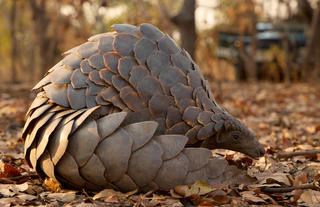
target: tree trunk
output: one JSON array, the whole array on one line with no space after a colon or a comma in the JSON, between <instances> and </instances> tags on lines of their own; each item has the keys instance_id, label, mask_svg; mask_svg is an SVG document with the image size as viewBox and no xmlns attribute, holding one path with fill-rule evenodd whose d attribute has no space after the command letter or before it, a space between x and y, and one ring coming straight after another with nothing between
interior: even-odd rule
<instances>
[{"instance_id":1,"label":"tree trunk","mask_svg":"<svg viewBox=\"0 0 320 207\"><path fill-rule=\"evenodd\" d=\"M286 60L284 67L281 67L282 71L283 69L284 77L284 81L286 84L290 83L291 79L290 78L290 71L292 67L292 63L291 52L289 46L290 48L289 30L288 26L286 26L285 29L285 31L282 37L282 45L284 49L285 53L285 62Z\"/></svg>"},{"instance_id":2,"label":"tree trunk","mask_svg":"<svg viewBox=\"0 0 320 207\"><path fill-rule=\"evenodd\" d=\"M11 82L16 83L17 81L17 69L16 65L17 61L16 56L17 58L17 48L16 29L16 6L17 0L13 0L10 14L10 26L11 44Z\"/></svg>"},{"instance_id":3,"label":"tree trunk","mask_svg":"<svg viewBox=\"0 0 320 207\"><path fill-rule=\"evenodd\" d=\"M197 37L195 25L195 0L184 0L184 2L182 8L179 13L175 16L169 16L169 15L165 7L161 1L162 0L159 0L159 6L162 12L166 18L178 27L181 39L181 47L187 50L190 55L194 58L195 58L196 41Z\"/></svg>"},{"instance_id":4,"label":"tree trunk","mask_svg":"<svg viewBox=\"0 0 320 207\"><path fill-rule=\"evenodd\" d=\"M184 2L183 6L178 15L175 16L171 18L171 20L178 28L180 33L181 39L181 47L186 49L190 54L193 58L194 56L195 51L195 47L197 36L195 26L195 0L184 0Z\"/></svg>"},{"instance_id":5,"label":"tree trunk","mask_svg":"<svg viewBox=\"0 0 320 207\"><path fill-rule=\"evenodd\" d=\"M244 43L244 33L242 30L240 33L240 44L239 53L244 62L245 73L246 75L247 81L252 82L256 82L257 80L257 66L255 61L256 51L256 33L255 24L253 24L253 31L252 33L249 51L246 51Z\"/></svg>"},{"instance_id":6,"label":"tree trunk","mask_svg":"<svg viewBox=\"0 0 320 207\"><path fill-rule=\"evenodd\" d=\"M319 67L314 67L318 65L320 65L316 62L319 61L320 55L320 8L320 3L318 3L318 7L314 10L314 13L308 37L308 41L304 60L304 64L302 73L304 82L305 81L310 81L311 79L315 79L319 75L320 71Z\"/></svg>"},{"instance_id":7,"label":"tree trunk","mask_svg":"<svg viewBox=\"0 0 320 207\"><path fill-rule=\"evenodd\" d=\"M306 20L307 20L308 24L311 24L313 17L313 10L311 6L310 1L306 0L298 0L297 3L298 3L298 7L297 7L302 15L303 15Z\"/></svg>"},{"instance_id":8,"label":"tree trunk","mask_svg":"<svg viewBox=\"0 0 320 207\"><path fill-rule=\"evenodd\" d=\"M48 64L46 56L48 55L46 48L47 36L48 29L49 19L46 13L46 0L29 0L30 5L32 10L33 20L33 39L35 47L34 48L34 53L35 67L34 69L36 72L33 82L35 82L42 78L45 73L47 70Z\"/></svg>"}]
</instances>

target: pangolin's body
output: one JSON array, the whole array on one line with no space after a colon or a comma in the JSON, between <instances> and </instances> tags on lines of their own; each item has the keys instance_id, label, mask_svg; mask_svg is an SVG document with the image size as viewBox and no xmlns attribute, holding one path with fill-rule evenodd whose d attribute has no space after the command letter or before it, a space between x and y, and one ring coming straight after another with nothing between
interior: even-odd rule
<instances>
[{"instance_id":1,"label":"pangolin's body","mask_svg":"<svg viewBox=\"0 0 320 207\"><path fill-rule=\"evenodd\" d=\"M150 24L143 24L138 27L130 25L113 25L114 32L100 34L92 37L85 43L66 52L66 56L56 65L50 69L44 78L33 88L40 91L27 114L28 118L22 136L25 142L25 156L30 165L42 176L48 176L72 187L95 189L111 187L125 191L137 188L144 189L168 189L178 184L192 183L196 180L207 180L218 175L210 170L222 160L210 158L211 152L207 149L198 147L202 144L210 149L219 144L211 138L218 135L223 130L237 129L252 136L241 123L222 110L216 103L211 93L208 83L203 77L198 67L187 53L179 48L172 39ZM252 156L260 156L261 148L246 153ZM184 148L187 147L197 146L198 148Z\"/></svg>"}]
</instances>

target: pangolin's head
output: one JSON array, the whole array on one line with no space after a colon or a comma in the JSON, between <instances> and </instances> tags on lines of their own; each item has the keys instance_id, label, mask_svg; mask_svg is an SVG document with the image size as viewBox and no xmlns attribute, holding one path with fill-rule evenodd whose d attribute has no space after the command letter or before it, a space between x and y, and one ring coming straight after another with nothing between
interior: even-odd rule
<instances>
[{"instance_id":1,"label":"pangolin's head","mask_svg":"<svg viewBox=\"0 0 320 207\"><path fill-rule=\"evenodd\" d=\"M215 124L219 127L215 127L217 131L214 135L208 138L203 141L201 146L206 148L213 149L219 148L232 150L234 151L241 152L251 157L256 159L264 155L265 151L261 144L257 140L255 136L251 133L245 125L235 118L228 114L219 114L215 120Z\"/></svg>"}]
</instances>

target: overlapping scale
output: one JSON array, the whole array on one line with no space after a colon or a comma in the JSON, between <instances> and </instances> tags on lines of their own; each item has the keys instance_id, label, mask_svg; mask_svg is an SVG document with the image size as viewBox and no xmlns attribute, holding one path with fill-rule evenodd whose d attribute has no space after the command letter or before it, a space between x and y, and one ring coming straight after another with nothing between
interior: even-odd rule
<instances>
[{"instance_id":1,"label":"overlapping scale","mask_svg":"<svg viewBox=\"0 0 320 207\"><path fill-rule=\"evenodd\" d=\"M110 35L106 36L104 36L99 39L99 42L98 47L99 51L103 53L108 52L112 52L113 50L113 45L114 37Z\"/></svg>"},{"instance_id":2,"label":"overlapping scale","mask_svg":"<svg viewBox=\"0 0 320 207\"><path fill-rule=\"evenodd\" d=\"M123 128L133 139L132 151L135 151L143 146L151 139L155 132L158 127L158 125L156 122L152 121L146 121L144 122L140 122L131 124L124 127Z\"/></svg>"},{"instance_id":3,"label":"overlapping scale","mask_svg":"<svg viewBox=\"0 0 320 207\"><path fill-rule=\"evenodd\" d=\"M114 30L119 33L127 33L135 35L139 34L138 33L138 28L135 26L127 24L116 24L112 26L113 30Z\"/></svg>"},{"instance_id":4,"label":"overlapping scale","mask_svg":"<svg viewBox=\"0 0 320 207\"><path fill-rule=\"evenodd\" d=\"M68 69L65 67L62 66L58 68L51 73L50 76L51 79L50 79L52 83L59 85L70 83L70 79L73 72L73 70L69 69Z\"/></svg>"},{"instance_id":5,"label":"overlapping scale","mask_svg":"<svg viewBox=\"0 0 320 207\"><path fill-rule=\"evenodd\" d=\"M65 107L69 107L69 105L67 97L67 89L66 85L62 85L50 84L43 87L48 97L49 98L56 103L60 105Z\"/></svg>"},{"instance_id":6,"label":"overlapping scale","mask_svg":"<svg viewBox=\"0 0 320 207\"><path fill-rule=\"evenodd\" d=\"M112 78L112 83L113 87L117 89L120 92L122 88L123 88L129 85L128 82L119 75L114 75Z\"/></svg>"},{"instance_id":7,"label":"overlapping scale","mask_svg":"<svg viewBox=\"0 0 320 207\"><path fill-rule=\"evenodd\" d=\"M134 55L137 60L141 66L146 64L146 60L148 56L157 50L157 46L153 41L146 39L142 38L144 39L139 40L135 45L134 50Z\"/></svg>"},{"instance_id":8,"label":"overlapping scale","mask_svg":"<svg viewBox=\"0 0 320 207\"><path fill-rule=\"evenodd\" d=\"M174 106L169 106L167 112L166 123L166 127L169 128L173 126L175 124L182 121L181 113L180 112L178 108Z\"/></svg>"},{"instance_id":9,"label":"overlapping scale","mask_svg":"<svg viewBox=\"0 0 320 207\"><path fill-rule=\"evenodd\" d=\"M187 80L184 74L178 68L170 67L166 70L162 71L159 76L159 80L162 86L166 92L168 94L171 87L179 83L186 85L187 81Z\"/></svg>"},{"instance_id":10,"label":"overlapping scale","mask_svg":"<svg viewBox=\"0 0 320 207\"><path fill-rule=\"evenodd\" d=\"M81 57L80 57L74 53L72 53L68 55L62 59L62 63L66 66L72 69L75 69L80 67Z\"/></svg>"},{"instance_id":11,"label":"overlapping scale","mask_svg":"<svg viewBox=\"0 0 320 207\"><path fill-rule=\"evenodd\" d=\"M80 174L78 166L75 160L69 152L65 152L62 158L58 164L55 168L58 174L68 181L75 187L81 188L85 186L86 182L85 180Z\"/></svg>"},{"instance_id":12,"label":"overlapping scale","mask_svg":"<svg viewBox=\"0 0 320 207\"><path fill-rule=\"evenodd\" d=\"M87 162L88 162L92 155L100 140L100 137L98 133L97 125L95 121L91 119L87 119L81 128L75 131L68 139L69 143L68 151L72 154L77 163L78 166L82 167ZM86 142L86 145L81 144Z\"/></svg>"},{"instance_id":13,"label":"overlapping scale","mask_svg":"<svg viewBox=\"0 0 320 207\"><path fill-rule=\"evenodd\" d=\"M138 111L134 112L130 111L128 111L128 114L123 124L126 125L139 122L151 120L153 119L150 113L148 108L145 108L145 109Z\"/></svg>"},{"instance_id":14,"label":"overlapping scale","mask_svg":"<svg viewBox=\"0 0 320 207\"><path fill-rule=\"evenodd\" d=\"M162 156L163 152L161 147L158 143L154 141L150 141L150 142L143 147L144 148L139 149L133 153L132 154L130 158L130 160L128 168L128 174L135 182L138 186L142 187L146 185L152 180L154 179L158 172L162 164ZM149 170L144 170L147 169Z\"/></svg>"},{"instance_id":15,"label":"overlapping scale","mask_svg":"<svg viewBox=\"0 0 320 207\"><path fill-rule=\"evenodd\" d=\"M155 41L160 40L163 36L164 34L156 27L150 24L148 24L144 23L146 24L141 24L140 27L140 32L141 32L143 36L147 38Z\"/></svg>"},{"instance_id":16,"label":"overlapping scale","mask_svg":"<svg viewBox=\"0 0 320 207\"><path fill-rule=\"evenodd\" d=\"M33 127L31 132L29 133L27 138L25 142L25 153L29 146L32 145L32 142L33 144L36 137L40 132L39 132L41 127L46 124L46 122L55 114L53 113L47 112L40 116L37 121Z\"/></svg>"},{"instance_id":17,"label":"overlapping scale","mask_svg":"<svg viewBox=\"0 0 320 207\"><path fill-rule=\"evenodd\" d=\"M112 85L112 77L114 74L114 73L107 69L103 69L99 71L99 75L101 79L102 80L109 85Z\"/></svg>"},{"instance_id":18,"label":"overlapping scale","mask_svg":"<svg viewBox=\"0 0 320 207\"><path fill-rule=\"evenodd\" d=\"M54 116L53 119L48 123L46 125L39 136L40 137L38 141L37 139L37 148L36 155L37 159L39 159L41 155L45 152L47 145L49 141L49 138L62 119L63 118L57 118L56 120Z\"/></svg>"},{"instance_id":19,"label":"overlapping scale","mask_svg":"<svg viewBox=\"0 0 320 207\"><path fill-rule=\"evenodd\" d=\"M144 109L145 107L141 99L138 95L130 86L126 86L120 90L120 97L123 102L130 110L135 111L139 111ZM130 88L130 90L129 91L125 90L127 89Z\"/></svg>"},{"instance_id":20,"label":"overlapping scale","mask_svg":"<svg viewBox=\"0 0 320 207\"><path fill-rule=\"evenodd\" d=\"M169 55L172 54L174 54L180 51L180 49L178 45L177 45L173 39L166 34L167 35L165 35L160 39L158 43L159 47L160 50Z\"/></svg>"},{"instance_id":21,"label":"overlapping scale","mask_svg":"<svg viewBox=\"0 0 320 207\"><path fill-rule=\"evenodd\" d=\"M88 59L90 66L94 68L99 70L100 69L105 68L103 56L101 54L97 53L95 54L94 54Z\"/></svg>"},{"instance_id":22,"label":"overlapping scale","mask_svg":"<svg viewBox=\"0 0 320 207\"><path fill-rule=\"evenodd\" d=\"M199 113L197 119L200 124L205 125L209 123L210 121L211 123L211 116L214 114L211 112L207 111L203 111Z\"/></svg>"},{"instance_id":23,"label":"overlapping scale","mask_svg":"<svg viewBox=\"0 0 320 207\"><path fill-rule=\"evenodd\" d=\"M163 162L162 166L158 172L157 176L154 180L158 185L161 189L169 190L172 187L180 184L183 183L188 173L189 163L189 161L187 157L182 153L179 154L179 155L172 159Z\"/></svg>"},{"instance_id":24,"label":"overlapping scale","mask_svg":"<svg viewBox=\"0 0 320 207\"><path fill-rule=\"evenodd\" d=\"M154 138L162 147L163 151L162 158L164 160L168 160L173 158L179 154L184 148L188 140L188 138L184 136L180 135L159 135Z\"/></svg>"},{"instance_id":25,"label":"overlapping scale","mask_svg":"<svg viewBox=\"0 0 320 207\"><path fill-rule=\"evenodd\" d=\"M81 45L77 48L77 53L83 58L89 58L92 54L97 53L98 49L98 43L96 42L89 42L85 43ZM100 41L101 43L101 40Z\"/></svg>"},{"instance_id":26,"label":"overlapping scale","mask_svg":"<svg viewBox=\"0 0 320 207\"><path fill-rule=\"evenodd\" d=\"M185 134L185 136L187 136L189 140L188 143L188 145L192 145L191 146L197 143L198 142L200 141L197 138L197 137L199 130L203 127L199 125L197 125L187 131Z\"/></svg>"},{"instance_id":27,"label":"overlapping scale","mask_svg":"<svg viewBox=\"0 0 320 207\"><path fill-rule=\"evenodd\" d=\"M170 96L160 94L156 94L154 95L153 95L149 102L149 107L151 114L155 117L165 117L167 113L168 106L170 106L174 104L174 101L172 97Z\"/></svg>"},{"instance_id":28,"label":"overlapping scale","mask_svg":"<svg viewBox=\"0 0 320 207\"><path fill-rule=\"evenodd\" d=\"M94 70L89 63L89 62L87 59L83 61L80 63L80 69L83 74L88 74L92 71Z\"/></svg>"},{"instance_id":29,"label":"overlapping scale","mask_svg":"<svg viewBox=\"0 0 320 207\"><path fill-rule=\"evenodd\" d=\"M198 124L197 118L198 116L202 111L199 107L195 107L191 106L189 107L187 107L183 114L183 115L182 119L188 124L193 127Z\"/></svg>"},{"instance_id":30,"label":"overlapping scale","mask_svg":"<svg viewBox=\"0 0 320 207\"><path fill-rule=\"evenodd\" d=\"M170 57L169 55L165 53L160 51L156 51L148 56L146 62L148 67L151 71L154 76L158 77L158 76L161 72L166 70L171 66L172 66L170 62Z\"/></svg>"},{"instance_id":31,"label":"overlapping scale","mask_svg":"<svg viewBox=\"0 0 320 207\"><path fill-rule=\"evenodd\" d=\"M171 55L171 59L174 65L179 68L186 74L192 70L192 65L191 60L180 52L181 53L177 53L173 55Z\"/></svg>"},{"instance_id":32,"label":"overlapping scale","mask_svg":"<svg viewBox=\"0 0 320 207\"><path fill-rule=\"evenodd\" d=\"M209 137L216 133L215 124L211 122L210 122L200 129L197 135L197 139L201 140L205 140L204 139Z\"/></svg>"},{"instance_id":33,"label":"overlapping scale","mask_svg":"<svg viewBox=\"0 0 320 207\"><path fill-rule=\"evenodd\" d=\"M183 122L179 122L173 125L173 126L166 130L166 133L169 134L185 134L191 127L184 122L182 121Z\"/></svg>"},{"instance_id":34,"label":"overlapping scale","mask_svg":"<svg viewBox=\"0 0 320 207\"><path fill-rule=\"evenodd\" d=\"M127 170L128 166L129 159L131 155L132 139L129 135L125 130L120 129L101 142L96 149L95 153L99 156L105 167L109 170L105 171L105 176L110 182L114 182L120 180Z\"/></svg>"},{"instance_id":35,"label":"overlapping scale","mask_svg":"<svg viewBox=\"0 0 320 207\"><path fill-rule=\"evenodd\" d=\"M48 100L48 98L46 97L40 96L42 95L37 95L37 96L29 107L28 111L26 112L26 116L30 115L30 111L31 112L35 109L41 106L47 102Z\"/></svg>"},{"instance_id":36,"label":"overlapping scale","mask_svg":"<svg viewBox=\"0 0 320 207\"><path fill-rule=\"evenodd\" d=\"M96 84L97 85L101 85L103 86L104 84L104 82L105 81L101 80L99 73L99 71L98 70L94 70L90 72L88 76L90 81Z\"/></svg>"},{"instance_id":37,"label":"overlapping scale","mask_svg":"<svg viewBox=\"0 0 320 207\"><path fill-rule=\"evenodd\" d=\"M115 50L119 55L124 56L133 56L133 50L134 46L138 40L138 38L130 34L126 33L119 33L115 38L114 43L113 41L113 46Z\"/></svg>"},{"instance_id":38,"label":"overlapping scale","mask_svg":"<svg viewBox=\"0 0 320 207\"><path fill-rule=\"evenodd\" d=\"M145 68L141 66L135 66L135 68L134 66L130 72L130 76L129 80L130 84L134 86L136 88L138 84L142 79L143 81L143 78L149 74L148 70Z\"/></svg>"},{"instance_id":39,"label":"overlapping scale","mask_svg":"<svg viewBox=\"0 0 320 207\"><path fill-rule=\"evenodd\" d=\"M46 175L47 176L55 180L56 180L55 173L55 167L51 159L49 152L46 149L43 154L43 156L41 156L39 160L40 166L40 167L42 170Z\"/></svg>"},{"instance_id":40,"label":"overlapping scale","mask_svg":"<svg viewBox=\"0 0 320 207\"><path fill-rule=\"evenodd\" d=\"M29 116L26 122L22 131L22 137L26 137L26 136L29 131L31 127L29 126L32 125L37 119L37 118L50 109L53 106L50 104L46 104L41 106L30 115L32 116ZM26 138L25 140L25 148L28 148L31 144L32 143L27 144L28 142Z\"/></svg>"},{"instance_id":41,"label":"overlapping scale","mask_svg":"<svg viewBox=\"0 0 320 207\"><path fill-rule=\"evenodd\" d=\"M142 96L146 103L148 99L149 101L151 97L155 94L162 94L163 92L160 83L160 81L153 77L149 75L146 75L137 85L137 89L138 93Z\"/></svg>"},{"instance_id":42,"label":"overlapping scale","mask_svg":"<svg viewBox=\"0 0 320 207\"><path fill-rule=\"evenodd\" d=\"M74 120L72 120L67 123L66 122L64 118L59 124L55 130L52 136L52 139L49 140L48 146L47 148L49 152L53 162L55 166L61 158L65 153L68 145L68 140L70 132L71 133Z\"/></svg>"},{"instance_id":43,"label":"overlapping scale","mask_svg":"<svg viewBox=\"0 0 320 207\"><path fill-rule=\"evenodd\" d=\"M71 84L68 84L67 96L69 104L70 104L71 108L76 109L76 110L79 109L84 108L86 106L85 93L86 89L82 88L83 89L74 89Z\"/></svg>"},{"instance_id":44,"label":"overlapping scale","mask_svg":"<svg viewBox=\"0 0 320 207\"><path fill-rule=\"evenodd\" d=\"M47 84L51 83L51 77L48 75L47 75L37 83L32 89L33 90L37 90L45 86L45 85L49 85Z\"/></svg>"},{"instance_id":45,"label":"overlapping scale","mask_svg":"<svg viewBox=\"0 0 320 207\"><path fill-rule=\"evenodd\" d=\"M193 171L198 170L208 164L210 158L212 153L211 152L210 150L203 148L185 148L183 151L184 154L188 157L189 161L189 171Z\"/></svg>"},{"instance_id":46,"label":"overlapping scale","mask_svg":"<svg viewBox=\"0 0 320 207\"><path fill-rule=\"evenodd\" d=\"M91 157L89 160L84 166L79 169L81 175L87 180L88 180L94 184L101 187L106 188L110 187L108 182L107 181L104 176L105 168L99 157L94 154L93 153Z\"/></svg>"},{"instance_id":47,"label":"overlapping scale","mask_svg":"<svg viewBox=\"0 0 320 207\"><path fill-rule=\"evenodd\" d=\"M86 88L87 86L86 80L89 78L85 75L84 74L80 69L75 69L77 70L74 70L72 75L71 78L71 83L73 88L77 89Z\"/></svg>"},{"instance_id":48,"label":"overlapping scale","mask_svg":"<svg viewBox=\"0 0 320 207\"><path fill-rule=\"evenodd\" d=\"M133 67L136 66L137 66L137 64L135 60L135 59L127 57L123 57L125 58L121 58L118 62L119 62L118 71L122 78L123 78L128 81L130 76L130 73Z\"/></svg>"},{"instance_id":49,"label":"overlapping scale","mask_svg":"<svg viewBox=\"0 0 320 207\"><path fill-rule=\"evenodd\" d=\"M119 58L120 60L120 56L117 54L113 52L109 52L111 53L106 53L103 55L104 61L105 64L107 68L111 71L115 73L117 73L118 63Z\"/></svg>"}]
</instances>

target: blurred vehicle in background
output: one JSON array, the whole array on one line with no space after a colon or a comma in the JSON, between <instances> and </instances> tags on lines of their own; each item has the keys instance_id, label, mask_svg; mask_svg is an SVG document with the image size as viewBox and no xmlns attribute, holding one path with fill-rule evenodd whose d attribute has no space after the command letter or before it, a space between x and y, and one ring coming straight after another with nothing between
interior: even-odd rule
<instances>
[{"instance_id":1,"label":"blurred vehicle in background","mask_svg":"<svg viewBox=\"0 0 320 207\"><path fill-rule=\"evenodd\" d=\"M305 25L281 23L264 23L260 22L256 24L256 49L255 56L253 57L257 66L257 71L258 79L270 78L279 81L283 79L283 73L285 65L285 61L288 61L288 57L286 57L286 50L289 52L292 67L291 71L293 75L299 76L299 66L302 62L303 55L306 45L306 37L305 33L306 29ZM244 63L241 57L240 50L239 50L241 38L239 33L232 28L223 28L218 30L218 43L215 49L215 53L218 59L226 61L235 66L235 72L238 80L245 80L246 78L244 67ZM249 51L252 37L246 33L242 39L245 51Z\"/></svg>"}]
</instances>

